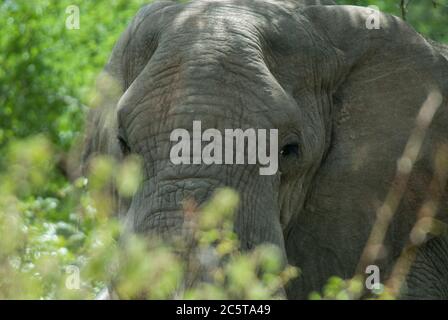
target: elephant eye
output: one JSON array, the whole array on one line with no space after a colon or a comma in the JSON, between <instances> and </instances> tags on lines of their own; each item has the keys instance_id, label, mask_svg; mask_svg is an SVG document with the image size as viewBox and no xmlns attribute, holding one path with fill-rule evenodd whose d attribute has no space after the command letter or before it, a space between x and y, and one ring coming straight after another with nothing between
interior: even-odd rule
<instances>
[{"instance_id":1,"label":"elephant eye","mask_svg":"<svg viewBox=\"0 0 448 320\"><path fill-rule=\"evenodd\" d=\"M288 144L283 147L280 151L280 154L282 157L297 156L299 155L299 147L297 143L291 143L293 144Z\"/></svg>"},{"instance_id":2,"label":"elephant eye","mask_svg":"<svg viewBox=\"0 0 448 320\"><path fill-rule=\"evenodd\" d=\"M128 144L124 138L120 135L119 136L118 134L117 139L119 143L120 148L123 155L128 155L130 152L130 148Z\"/></svg>"}]
</instances>

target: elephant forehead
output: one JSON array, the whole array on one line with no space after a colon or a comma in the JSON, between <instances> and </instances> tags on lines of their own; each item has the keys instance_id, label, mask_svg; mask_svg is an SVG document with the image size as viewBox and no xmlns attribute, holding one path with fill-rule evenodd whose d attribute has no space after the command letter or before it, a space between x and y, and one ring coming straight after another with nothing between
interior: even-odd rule
<instances>
[{"instance_id":1,"label":"elephant forehead","mask_svg":"<svg viewBox=\"0 0 448 320\"><path fill-rule=\"evenodd\" d=\"M222 40L229 43L234 42L250 42L255 39L257 40L278 42L282 40L283 52L288 44L309 38L309 33L297 19L295 12L288 5L288 1L244 0L231 0L215 1L195 1L170 7L160 13L162 17L161 36L172 40L172 35L180 35L184 39L189 41L203 37L209 37ZM306 23L305 18L302 23Z\"/></svg>"},{"instance_id":2,"label":"elephant forehead","mask_svg":"<svg viewBox=\"0 0 448 320\"><path fill-rule=\"evenodd\" d=\"M160 51L169 52L172 59L177 58L181 61L190 61L196 59L206 62L211 59L222 59L244 67L253 66L260 70L267 66L268 72L279 78L285 78L283 85L306 87L311 87L315 86L313 70L317 70L329 65L336 65L337 55L332 50L327 40L323 38L297 8L291 8L287 5L290 1L232 0L225 1L196 1L167 8L169 13L162 13L163 18L160 28L158 43ZM329 70L324 70L323 77ZM290 79L295 79L293 84Z\"/></svg>"},{"instance_id":3,"label":"elephant forehead","mask_svg":"<svg viewBox=\"0 0 448 320\"><path fill-rule=\"evenodd\" d=\"M307 98L315 86L311 68L307 68L318 55L306 49L314 47L317 40L310 41L311 31L306 31L300 20L278 2L260 1L231 1L197 1L187 4L173 5L158 12L159 18L152 20L158 24L158 37L138 37L137 41L156 41L154 53L120 101L118 106L123 124L142 122L160 123L171 122L178 124L179 119L186 118L190 124L192 118L211 122L211 127L216 127L216 122L225 122L246 124L251 127L295 127L307 118L304 114L315 105L314 100ZM298 92L301 97L301 111L292 95ZM140 26L137 33L145 31L146 27ZM138 45L139 50L148 46ZM294 50L297 46L303 50Z\"/></svg>"},{"instance_id":4,"label":"elephant forehead","mask_svg":"<svg viewBox=\"0 0 448 320\"><path fill-rule=\"evenodd\" d=\"M279 1L259 0L216 0L202 1L192 1L186 4L180 4L172 8L171 14L174 14L174 25L178 26L182 26L189 22L201 23L201 18L218 18L218 17L227 19L226 20L240 23L244 20L259 19L259 21L267 19L271 22L277 22L286 12L284 5L279 5ZM232 15L228 15L231 11Z\"/></svg>"}]
</instances>

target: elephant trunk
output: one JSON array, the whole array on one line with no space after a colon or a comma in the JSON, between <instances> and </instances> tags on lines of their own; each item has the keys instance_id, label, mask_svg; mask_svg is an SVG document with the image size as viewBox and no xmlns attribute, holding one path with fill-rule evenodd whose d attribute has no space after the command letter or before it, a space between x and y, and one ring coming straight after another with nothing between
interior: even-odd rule
<instances>
[{"instance_id":1,"label":"elephant trunk","mask_svg":"<svg viewBox=\"0 0 448 320\"><path fill-rule=\"evenodd\" d=\"M263 243L269 243L277 245L285 253L283 235L278 216L277 202L273 201L278 195L272 190L274 186L268 177L260 176L254 179L251 170L246 166L235 166L217 165L211 166L197 165L175 166L165 161L164 168L153 177L146 180L133 200L127 216L132 222L131 228L138 233L155 234L164 238L189 234L191 226L188 222L192 214L197 214L200 210L201 206L208 201L218 188L229 187L237 191L240 197L239 205L234 216L234 230L238 236L241 250L249 250ZM230 171L224 176L223 171ZM286 254L283 258L286 262ZM252 175L251 180L247 178Z\"/></svg>"}]
</instances>

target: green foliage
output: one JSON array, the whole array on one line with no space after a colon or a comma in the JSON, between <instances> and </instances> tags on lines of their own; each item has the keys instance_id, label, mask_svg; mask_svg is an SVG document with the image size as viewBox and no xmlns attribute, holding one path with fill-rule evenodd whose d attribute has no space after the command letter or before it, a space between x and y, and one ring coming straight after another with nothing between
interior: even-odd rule
<instances>
[{"instance_id":1,"label":"green foliage","mask_svg":"<svg viewBox=\"0 0 448 320\"><path fill-rule=\"evenodd\" d=\"M345 280L335 276L332 276L328 281L324 288L322 294L315 292L311 293L309 298L312 300L320 300L324 299L337 300L346 300L359 299L364 291L364 286L362 277L356 277L349 280Z\"/></svg>"},{"instance_id":2,"label":"green foliage","mask_svg":"<svg viewBox=\"0 0 448 320\"><path fill-rule=\"evenodd\" d=\"M238 240L233 230L233 215L238 202L238 196L233 190L221 189L201 211L192 210L186 217L189 232L168 243L156 238L146 237L126 233L117 219L110 215L113 209L109 191L110 184L125 181L121 188L122 196L128 197L137 190L140 174L140 161L132 156L119 164L107 157L99 157L92 162L91 173L88 178L80 178L73 184L68 184L55 192L54 197L33 197L45 187L46 179L55 170L51 145L42 135L10 144L7 154L9 170L0 172L0 232L2 239L0 250L0 299L93 299L105 285L112 285L116 294L123 299L139 298L160 299L178 298L195 299L262 299L283 298L281 288L297 274L294 268L282 266L280 253L276 247L264 245L244 254L238 250ZM76 285L79 274L79 286Z\"/></svg>"},{"instance_id":3,"label":"green foliage","mask_svg":"<svg viewBox=\"0 0 448 320\"><path fill-rule=\"evenodd\" d=\"M5 145L14 137L24 137L37 133L47 133L58 148L68 148L81 129L84 116L84 106L89 104L90 91L98 74L105 64L115 42L139 7L148 2L148 0L78 1L80 12L80 30L68 30L65 25L67 16L66 9L74 1L64 0L59 1L45 0L5 0L0 5L0 20L2 27L0 38L0 110L0 147Z\"/></svg>"},{"instance_id":4,"label":"green foliage","mask_svg":"<svg viewBox=\"0 0 448 320\"><path fill-rule=\"evenodd\" d=\"M262 247L246 254L237 251L238 240L230 223L238 197L231 190L223 190L198 216L191 216L192 233L188 245L182 241L168 245L157 240L131 236L124 239L122 227L110 214L113 204L107 192L109 184L115 183L122 196L131 196L138 186L140 160L132 157L120 165L107 158L97 158L92 164L92 174L73 183L67 182L55 168L60 152L69 150L81 131L87 105L92 105L94 83L97 76L106 63L115 42L140 7L151 0L79 0L74 3L70 0L6 0L0 3L0 51L0 233L2 237L0 249L0 298L42 299L74 298L91 299L107 284L112 284L120 297L173 298L280 298L279 288L298 272L280 265L279 253L272 247ZM407 1L407 21L419 31L433 39L448 43L447 23L448 11L448 0ZM321 294L314 293L311 298L337 299L358 297L356 282L332 278ZM401 16L400 0L338 0L340 4L377 5L381 10ZM67 6L74 4L80 8L80 30L69 30L65 27ZM80 288L75 290L68 287L77 267L80 272ZM180 259L177 252L180 248L189 253L189 259ZM205 274L209 281L192 281L200 274Z\"/></svg>"}]
</instances>

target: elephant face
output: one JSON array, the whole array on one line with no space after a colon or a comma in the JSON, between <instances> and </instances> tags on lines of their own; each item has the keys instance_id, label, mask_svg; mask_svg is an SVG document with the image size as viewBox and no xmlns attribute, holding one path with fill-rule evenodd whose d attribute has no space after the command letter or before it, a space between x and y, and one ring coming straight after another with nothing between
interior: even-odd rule
<instances>
[{"instance_id":1,"label":"elephant face","mask_svg":"<svg viewBox=\"0 0 448 320\"><path fill-rule=\"evenodd\" d=\"M244 250L266 241L278 245L290 262L302 268L305 276L292 286L291 297L302 297L313 289L319 289L325 279L334 274L347 277L352 275L368 238L379 206L386 195L396 168L395 163L405 145L420 107L430 92L435 92L440 106L447 92L446 72L448 63L444 57L404 23L393 17L379 14L384 24L378 31L366 28L367 9L331 5L333 1L300 1L224 0L220 1L195 1L185 4L158 2L141 9L117 44L98 87L103 97L101 107L92 111L85 158L97 153L109 153L120 159L131 153L140 155L144 161L144 176L141 188L129 202L121 201L120 212L135 232L177 233L183 228L185 200L192 200L199 206L219 187L228 186L240 192L240 202L234 226ZM192 132L194 121L200 121L202 130L249 129L278 130L278 171L271 175L259 175L260 164L173 164L170 158L172 132L178 128ZM400 252L411 219L406 210L415 209L418 199L412 203L404 201L399 210L402 227L387 250ZM422 161L431 162L431 148L429 144ZM441 124L435 124L434 132L446 130ZM111 90L110 78L119 91ZM425 187L417 182L415 189ZM401 56L405 48L408 56Z\"/></svg>"},{"instance_id":2,"label":"elephant face","mask_svg":"<svg viewBox=\"0 0 448 320\"><path fill-rule=\"evenodd\" d=\"M128 57L124 58L129 86L117 104L117 131L122 153L137 153L144 159L145 175L142 187L132 200L128 214L135 231L177 232L182 226L184 218L182 207L184 200L191 199L200 204L207 200L216 188L223 186L232 187L241 194L240 206L235 225L241 240L242 248L247 249L263 242L272 242L284 248L283 229L302 205L312 176L317 168L328 145L328 128L330 95L321 89L331 86L331 78L317 77L316 74L325 74L336 65L335 57L318 35L312 35L310 23L298 18L277 4L266 2L205 2L192 2L186 6L168 5L156 9L150 6L138 15L143 17L131 26L132 38L136 47L129 50L139 54L144 51L147 56L142 64ZM194 121L200 121L202 130L213 128L225 133L225 129L278 129L279 170L273 175L260 175L257 164L173 164L170 158L170 134L180 127L191 132Z\"/></svg>"}]
</instances>

